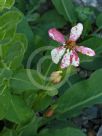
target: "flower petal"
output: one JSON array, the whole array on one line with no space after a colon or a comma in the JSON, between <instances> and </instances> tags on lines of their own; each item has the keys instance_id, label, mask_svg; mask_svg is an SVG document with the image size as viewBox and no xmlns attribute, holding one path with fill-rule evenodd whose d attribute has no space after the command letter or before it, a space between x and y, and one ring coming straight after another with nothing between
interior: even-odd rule
<instances>
[{"instance_id":1,"label":"flower petal","mask_svg":"<svg viewBox=\"0 0 102 136\"><path fill-rule=\"evenodd\" d=\"M76 26L72 27L71 32L69 38L69 40L74 41L75 41L79 38L82 33L83 29L83 25L80 23L79 22Z\"/></svg>"},{"instance_id":2,"label":"flower petal","mask_svg":"<svg viewBox=\"0 0 102 136\"><path fill-rule=\"evenodd\" d=\"M65 52L65 56L64 54L62 61L61 62L61 67L62 69L68 67L70 64L70 53L68 49L66 54Z\"/></svg>"},{"instance_id":3,"label":"flower petal","mask_svg":"<svg viewBox=\"0 0 102 136\"><path fill-rule=\"evenodd\" d=\"M82 46L76 46L76 51L81 52L83 54L90 56L95 56L95 51L90 48Z\"/></svg>"},{"instance_id":4,"label":"flower petal","mask_svg":"<svg viewBox=\"0 0 102 136\"><path fill-rule=\"evenodd\" d=\"M53 49L51 52L52 61L56 64L58 64L58 63L65 52L66 48L65 50L64 46L60 46L60 47Z\"/></svg>"},{"instance_id":5,"label":"flower petal","mask_svg":"<svg viewBox=\"0 0 102 136\"><path fill-rule=\"evenodd\" d=\"M79 66L80 61L78 55L75 50L72 50L70 54L70 59L71 65L75 66L75 67Z\"/></svg>"},{"instance_id":6,"label":"flower petal","mask_svg":"<svg viewBox=\"0 0 102 136\"><path fill-rule=\"evenodd\" d=\"M60 43L64 44L65 42L64 35L57 30L58 29L53 28L48 31L50 37L54 40Z\"/></svg>"}]
</instances>

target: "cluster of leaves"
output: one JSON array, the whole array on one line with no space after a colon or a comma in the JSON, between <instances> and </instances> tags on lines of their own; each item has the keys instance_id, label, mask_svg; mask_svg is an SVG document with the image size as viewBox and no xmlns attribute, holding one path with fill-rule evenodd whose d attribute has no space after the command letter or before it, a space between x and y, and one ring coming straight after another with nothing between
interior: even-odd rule
<instances>
[{"instance_id":1,"label":"cluster of leaves","mask_svg":"<svg viewBox=\"0 0 102 136\"><path fill-rule=\"evenodd\" d=\"M102 103L102 90L101 92L102 84L102 43L101 33L102 25L102 14L97 11L93 8L87 7L82 7L77 5L70 0L51 0L51 2L44 0L38 0L40 1L32 0L27 1L25 0L0 0L0 62L0 119L3 123L3 127L1 133L0 131L0 136L51 136L49 135L60 136L64 135L67 136L86 136L83 132L76 128L76 127L70 119L79 115L84 108L91 106L95 104ZM79 73L75 70L69 78L68 83L65 83L62 87L57 90L55 88L50 91L40 89L35 86L30 80L27 75L27 71L26 66L27 60L32 51L40 47L49 46L47 45L58 46L55 42L48 40L47 32L49 28L54 27L58 28L65 34L69 32L69 28L77 22L82 22L84 25L84 31L81 39L80 44L85 46L90 47L96 51L96 56L92 58L84 56L80 56L81 60L81 64L80 67L92 73L90 77L81 77ZM34 69L38 60L34 59L34 61L30 70L31 74L40 84L44 83L38 76L36 69ZM46 73L47 67L50 63L50 61L43 64L42 69L43 73ZM54 113L51 117L47 118L46 113L50 114L52 108ZM49 53L39 54L38 58L39 58ZM55 70L55 66L53 65L49 73ZM53 98L57 93L58 99ZM15 7L13 6L15 2Z\"/></svg>"}]
</instances>

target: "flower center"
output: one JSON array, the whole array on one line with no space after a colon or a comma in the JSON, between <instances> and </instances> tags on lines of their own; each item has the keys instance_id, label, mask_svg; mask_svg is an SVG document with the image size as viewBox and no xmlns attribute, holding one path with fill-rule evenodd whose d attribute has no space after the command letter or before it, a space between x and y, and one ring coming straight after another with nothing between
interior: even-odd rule
<instances>
[{"instance_id":1,"label":"flower center","mask_svg":"<svg viewBox=\"0 0 102 136\"><path fill-rule=\"evenodd\" d=\"M66 43L65 48L68 49L73 50L75 47L76 43L73 41L68 41L70 40L66 41Z\"/></svg>"}]
</instances>

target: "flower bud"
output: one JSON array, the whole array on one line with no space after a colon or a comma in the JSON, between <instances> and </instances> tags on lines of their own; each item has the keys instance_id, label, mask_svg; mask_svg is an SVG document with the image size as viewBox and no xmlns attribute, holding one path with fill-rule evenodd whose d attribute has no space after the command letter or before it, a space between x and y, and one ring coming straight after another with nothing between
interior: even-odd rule
<instances>
[{"instance_id":1,"label":"flower bud","mask_svg":"<svg viewBox=\"0 0 102 136\"><path fill-rule=\"evenodd\" d=\"M44 116L48 118L53 116L54 112L54 110L52 109L47 109L49 110L45 112Z\"/></svg>"},{"instance_id":2,"label":"flower bud","mask_svg":"<svg viewBox=\"0 0 102 136\"><path fill-rule=\"evenodd\" d=\"M56 84L60 82L62 78L61 73L63 72L61 71L55 71L54 73L53 71L50 77L50 80L54 83Z\"/></svg>"}]
</instances>

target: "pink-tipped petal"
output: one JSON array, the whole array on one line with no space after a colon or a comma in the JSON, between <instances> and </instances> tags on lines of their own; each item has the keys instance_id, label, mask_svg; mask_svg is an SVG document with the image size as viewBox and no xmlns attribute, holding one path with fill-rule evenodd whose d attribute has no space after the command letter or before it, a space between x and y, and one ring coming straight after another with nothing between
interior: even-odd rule
<instances>
[{"instance_id":1,"label":"pink-tipped petal","mask_svg":"<svg viewBox=\"0 0 102 136\"><path fill-rule=\"evenodd\" d=\"M71 65L75 66L75 67L79 66L80 61L78 55L75 51L76 50L72 50L70 54L70 59Z\"/></svg>"},{"instance_id":2,"label":"pink-tipped petal","mask_svg":"<svg viewBox=\"0 0 102 136\"><path fill-rule=\"evenodd\" d=\"M64 54L66 55L64 55L62 60L61 63L61 67L62 69L67 68L70 64L70 53L68 49L67 53Z\"/></svg>"},{"instance_id":3,"label":"pink-tipped petal","mask_svg":"<svg viewBox=\"0 0 102 136\"><path fill-rule=\"evenodd\" d=\"M81 52L83 54L90 56L95 56L95 51L90 48L82 46L76 46L76 51Z\"/></svg>"},{"instance_id":4,"label":"pink-tipped petal","mask_svg":"<svg viewBox=\"0 0 102 136\"><path fill-rule=\"evenodd\" d=\"M65 50L64 46L60 46L60 47L53 49L51 52L52 61L56 64L58 64L58 63L65 52L66 48Z\"/></svg>"},{"instance_id":5,"label":"pink-tipped petal","mask_svg":"<svg viewBox=\"0 0 102 136\"><path fill-rule=\"evenodd\" d=\"M65 42L64 35L57 30L58 29L53 28L48 31L50 37L54 40L60 43L64 44Z\"/></svg>"},{"instance_id":6,"label":"pink-tipped petal","mask_svg":"<svg viewBox=\"0 0 102 136\"><path fill-rule=\"evenodd\" d=\"M83 29L83 25L80 23L79 22L76 26L72 27L71 32L69 38L70 41L75 41L81 36Z\"/></svg>"}]
</instances>

